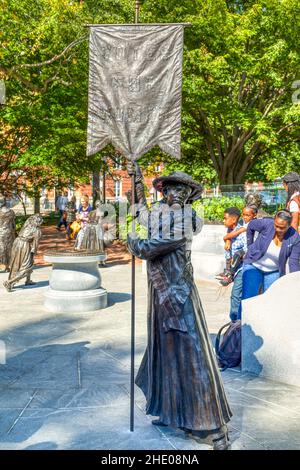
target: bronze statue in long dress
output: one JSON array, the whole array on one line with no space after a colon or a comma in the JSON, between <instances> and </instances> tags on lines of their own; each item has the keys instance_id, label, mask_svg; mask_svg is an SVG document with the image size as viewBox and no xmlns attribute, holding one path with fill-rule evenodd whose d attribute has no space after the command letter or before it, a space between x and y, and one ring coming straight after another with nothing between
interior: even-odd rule
<instances>
[{"instance_id":1,"label":"bronze statue in long dress","mask_svg":"<svg viewBox=\"0 0 300 470\"><path fill-rule=\"evenodd\" d=\"M80 249L84 249L96 252L105 252L105 248L111 245L114 238L113 231L114 225L102 222L105 216L105 212L101 211L101 204L100 200L96 200L95 205L95 209L89 213L88 217L88 221L84 230L84 233L80 247ZM105 260L99 263L105 266Z\"/></svg>"},{"instance_id":2,"label":"bronze statue in long dress","mask_svg":"<svg viewBox=\"0 0 300 470\"><path fill-rule=\"evenodd\" d=\"M213 441L214 449L225 450L229 448L228 432L226 424L232 415L227 401L208 330L201 301L193 277L193 270L191 262L191 247L192 237L202 229L202 222L191 207L192 202L201 197L202 187L187 174L179 171L153 181L154 188L163 192L163 199L152 206L152 210L148 210L145 204L142 176L137 164L129 164L128 173L136 173L136 192L140 206L138 210L139 222L143 224L148 218L148 239L141 239L135 235L128 235L129 250L136 256L147 261L148 285L148 342L146 351L136 378L136 383L142 390L146 398L146 413L160 417L151 423L163 426L170 426L184 430L189 436L197 439L207 437ZM165 218L169 209L169 219ZM184 219L190 216L190 222Z\"/></svg>"},{"instance_id":3,"label":"bronze statue in long dress","mask_svg":"<svg viewBox=\"0 0 300 470\"><path fill-rule=\"evenodd\" d=\"M98 199L95 203L95 209L90 212L88 216L88 221L85 228L83 237L82 242L80 248L92 251L99 252L104 252L104 231L102 225L102 221L103 215L100 209L101 202Z\"/></svg>"},{"instance_id":4,"label":"bronze statue in long dress","mask_svg":"<svg viewBox=\"0 0 300 470\"><path fill-rule=\"evenodd\" d=\"M12 247L15 237L15 214L13 210L6 207L6 202L5 198L0 195L0 265L4 265L5 272L9 272L9 265L11 254Z\"/></svg>"},{"instance_id":5,"label":"bronze statue in long dress","mask_svg":"<svg viewBox=\"0 0 300 470\"><path fill-rule=\"evenodd\" d=\"M36 254L41 235L40 225L41 227L43 220L39 213L28 218L19 233L18 237L14 240L11 257L10 266L10 271L8 280L2 285L10 292L15 284L23 278L26 277L25 285L36 284L30 279L34 262L34 255Z\"/></svg>"}]
</instances>

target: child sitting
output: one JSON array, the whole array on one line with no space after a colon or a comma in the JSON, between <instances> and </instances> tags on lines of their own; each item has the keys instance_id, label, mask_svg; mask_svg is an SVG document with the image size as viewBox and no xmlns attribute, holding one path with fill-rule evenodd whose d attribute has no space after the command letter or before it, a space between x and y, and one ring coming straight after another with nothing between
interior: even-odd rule
<instances>
[{"instance_id":1,"label":"child sitting","mask_svg":"<svg viewBox=\"0 0 300 470\"><path fill-rule=\"evenodd\" d=\"M81 227L81 221L80 214L78 213L76 213L75 217L75 221L70 224L69 229L69 233L70 239L71 239L75 240L79 231L80 231Z\"/></svg>"},{"instance_id":2,"label":"child sitting","mask_svg":"<svg viewBox=\"0 0 300 470\"><path fill-rule=\"evenodd\" d=\"M231 207L225 210L224 215L224 224L227 229L227 233L223 239L225 243L224 247L225 251L226 268L223 272L216 276L216 278L220 279L220 283L224 286L229 285L233 280L235 274L242 262L242 260L247 248L246 232L248 223L257 216L257 208L254 206L245 206L242 212L242 221L239 221L241 213L237 207Z\"/></svg>"}]
</instances>

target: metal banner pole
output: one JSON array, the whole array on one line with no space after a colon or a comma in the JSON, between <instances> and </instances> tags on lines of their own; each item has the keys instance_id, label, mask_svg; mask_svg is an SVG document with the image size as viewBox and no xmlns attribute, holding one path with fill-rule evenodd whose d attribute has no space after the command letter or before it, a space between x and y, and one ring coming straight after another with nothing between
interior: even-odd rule
<instances>
[{"instance_id":1,"label":"metal banner pole","mask_svg":"<svg viewBox=\"0 0 300 470\"><path fill-rule=\"evenodd\" d=\"M133 432L134 430L134 389L135 367L135 257L132 253L131 274L131 370L130 393L130 431ZM135 174L133 174L131 178L131 195L132 217L132 232L135 232ZM139 0L135 0L135 24L139 23L139 9L140 5Z\"/></svg>"},{"instance_id":2,"label":"metal banner pole","mask_svg":"<svg viewBox=\"0 0 300 470\"><path fill-rule=\"evenodd\" d=\"M130 431L133 432L134 430L134 387L135 365L135 257L132 253L131 264L131 363L130 396ZM135 204L135 175L132 175L131 180L131 194L132 216L132 232L136 231L135 230L134 208Z\"/></svg>"}]
</instances>

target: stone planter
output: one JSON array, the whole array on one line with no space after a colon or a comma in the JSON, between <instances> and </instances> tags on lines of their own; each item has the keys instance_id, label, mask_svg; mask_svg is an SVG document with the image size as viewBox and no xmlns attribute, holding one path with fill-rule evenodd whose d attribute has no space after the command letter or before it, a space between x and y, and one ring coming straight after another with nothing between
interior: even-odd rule
<instances>
[{"instance_id":1,"label":"stone planter","mask_svg":"<svg viewBox=\"0 0 300 470\"><path fill-rule=\"evenodd\" d=\"M193 238L192 247L192 252L191 257L194 270L194 280L215 280L214 276L222 271L225 267L225 260L224 243L223 238L226 232L225 226L221 225L207 224L209 225L204 225L200 233ZM143 274L146 274L146 261L142 260L142 270Z\"/></svg>"},{"instance_id":2,"label":"stone planter","mask_svg":"<svg viewBox=\"0 0 300 470\"><path fill-rule=\"evenodd\" d=\"M242 301L242 371L260 375L274 381L300 387L300 295L299 291L300 279L300 272L294 272L281 277L271 285L265 293Z\"/></svg>"},{"instance_id":3,"label":"stone planter","mask_svg":"<svg viewBox=\"0 0 300 470\"><path fill-rule=\"evenodd\" d=\"M90 311L105 308L107 305L107 291L101 287L101 278L98 263L106 259L106 255L101 253L97 254L80 253L76 252L72 253L58 253L51 252L44 255L45 261L52 263L53 266L49 282L49 288L45 295L44 305L46 309L52 312L62 312L60 313Z\"/></svg>"},{"instance_id":4,"label":"stone planter","mask_svg":"<svg viewBox=\"0 0 300 470\"><path fill-rule=\"evenodd\" d=\"M224 225L215 225L211 224L209 225L204 225L200 233L193 238L192 249L192 262L194 270L194 278L197 280L214 280L214 276L223 270L225 266L225 259L223 238L226 232Z\"/></svg>"}]
</instances>

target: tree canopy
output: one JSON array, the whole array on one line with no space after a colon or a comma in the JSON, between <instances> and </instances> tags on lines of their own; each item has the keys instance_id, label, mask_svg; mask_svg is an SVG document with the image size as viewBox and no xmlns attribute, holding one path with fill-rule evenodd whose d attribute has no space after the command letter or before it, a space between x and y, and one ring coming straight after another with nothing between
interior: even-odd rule
<instances>
[{"instance_id":1,"label":"tree canopy","mask_svg":"<svg viewBox=\"0 0 300 470\"><path fill-rule=\"evenodd\" d=\"M99 1L35 0L0 0L1 10L0 21L1 39L0 62L0 78L4 79L6 84L6 104L0 107L0 127L1 173L0 188L7 192L13 188L23 190L26 182L26 191L31 186L53 185L55 181L82 180L89 177L91 172L101 168L102 161L98 154L90 158L85 157L86 146L88 58L88 36L87 23L112 21L119 22L129 21L133 16L131 0Z\"/></svg>"},{"instance_id":2,"label":"tree canopy","mask_svg":"<svg viewBox=\"0 0 300 470\"><path fill-rule=\"evenodd\" d=\"M224 184L240 183L247 178L271 180L290 170L299 171L300 109L300 91L300 21L298 0L159 0L143 0L139 19L144 22L192 22L185 32L182 133L182 161L176 162L155 149L143 159L153 161L162 158L170 169L183 169L202 180L220 182ZM134 20L134 0L124 0L0 0L0 77L6 84L6 105L0 105L0 173L0 189L8 191L27 180L31 186L52 185L57 181L81 180L102 167L102 161L99 154L89 158L85 157L86 135L88 59L88 38L87 23L128 23ZM108 148L102 154L113 153Z\"/></svg>"},{"instance_id":3,"label":"tree canopy","mask_svg":"<svg viewBox=\"0 0 300 470\"><path fill-rule=\"evenodd\" d=\"M219 180L222 184L241 183L248 175L271 179L290 169L299 170L300 105L292 100L298 94L295 90L300 74L300 25L299 4L297 0L189 0L182 2L176 0L144 1L144 13L146 21L191 21L192 27L186 29L185 42L183 97L183 163L189 168L207 164L208 155Z\"/></svg>"}]
</instances>

